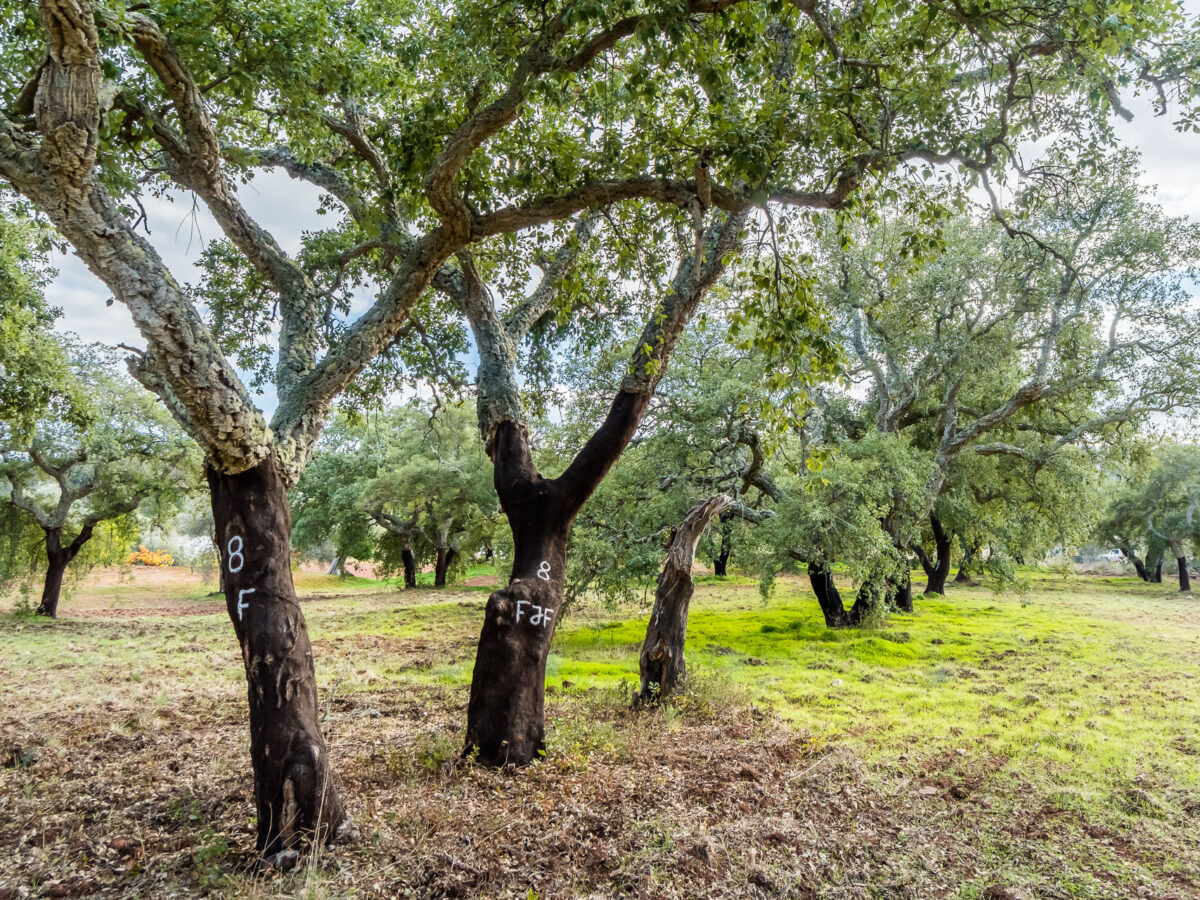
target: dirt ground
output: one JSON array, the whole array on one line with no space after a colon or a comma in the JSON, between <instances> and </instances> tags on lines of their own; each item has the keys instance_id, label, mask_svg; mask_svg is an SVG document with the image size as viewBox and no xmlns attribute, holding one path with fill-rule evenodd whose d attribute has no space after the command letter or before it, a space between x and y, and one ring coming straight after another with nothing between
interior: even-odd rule
<instances>
[{"instance_id":1,"label":"dirt ground","mask_svg":"<svg viewBox=\"0 0 1200 900\"><path fill-rule=\"evenodd\" d=\"M810 898L1200 898L1200 797L1183 821L1132 786L1129 803L1145 802L1150 812L1119 826L1010 772L996 778L1009 761L986 753L902 747L882 761L797 726L738 691L704 686L672 708L634 713L623 689L555 682L547 696L553 753L525 771L488 771L458 760L467 695L461 682L436 677L439 666L470 667L475 624L487 590L443 593L366 588L338 593L314 584L304 587L322 678L323 726L362 839L354 845L317 850L293 873L256 867L242 672L222 603L186 572L142 570L134 578L102 572L74 597L56 624L0 616L6 700L0 721L0 897L229 897ZM1200 639L1187 660L1198 663Z\"/></svg>"}]
</instances>

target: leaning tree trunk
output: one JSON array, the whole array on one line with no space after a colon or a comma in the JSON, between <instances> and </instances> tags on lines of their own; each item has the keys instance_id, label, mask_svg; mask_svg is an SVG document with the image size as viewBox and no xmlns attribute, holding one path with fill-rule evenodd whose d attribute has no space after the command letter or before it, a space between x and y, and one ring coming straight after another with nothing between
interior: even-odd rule
<instances>
[{"instance_id":1,"label":"leaning tree trunk","mask_svg":"<svg viewBox=\"0 0 1200 900\"><path fill-rule=\"evenodd\" d=\"M1119 548L1128 561L1132 563L1139 578L1144 582L1149 582L1151 579L1151 575L1142 559L1137 556L1128 546L1122 546Z\"/></svg>"},{"instance_id":2,"label":"leaning tree trunk","mask_svg":"<svg viewBox=\"0 0 1200 900\"><path fill-rule=\"evenodd\" d=\"M62 527L44 528L48 565L42 594L36 615L56 618L59 601L66 568L92 536L93 528L92 524L85 524L72 543L64 547L61 542L62 534Z\"/></svg>"},{"instance_id":3,"label":"leaning tree trunk","mask_svg":"<svg viewBox=\"0 0 1200 900\"><path fill-rule=\"evenodd\" d=\"M321 734L313 655L303 615L295 593L290 568L290 513L285 486L273 459L268 458L252 469L233 475L206 469L224 572L227 608L241 647L248 687L252 755L257 813L257 849L266 857L295 848L305 837L324 842L348 835L354 828L333 782L327 748Z\"/></svg>"},{"instance_id":4,"label":"leaning tree trunk","mask_svg":"<svg viewBox=\"0 0 1200 900\"><path fill-rule=\"evenodd\" d=\"M563 600L567 539L578 511L629 443L648 403L649 393L621 390L605 420L561 476L552 480L542 478L534 465L525 427L504 419L496 427L487 449L494 463L494 483L514 538L514 561L509 585L489 596L473 672L464 753L474 752L478 761L490 765L525 765L544 751L544 696L546 659Z\"/></svg>"},{"instance_id":5,"label":"leaning tree trunk","mask_svg":"<svg viewBox=\"0 0 1200 900\"><path fill-rule=\"evenodd\" d=\"M934 538L936 551L936 557L932 568L926 569L927 581L925 593L944 595L946 583L951 565L952 537L944 529L936 516L930 515L930 522ZM908 592L911 599L911 584Z\"/></svg>"},{"instance_id":6,"label":"leaning tree trunk","mask_svg":"<svg viewBox=\"0 0 1200 900\"><path fill-rule=\"evenodd\" d=\"M933 579L936 570L936 561L931 559L922 546L918 544L912 548L927 578Z\"/></svg>"},{"instance_id":7,"label":"leaning tree trunk","mask_svg":"<svg viewBox=\"0 0 1200 900\"><path fill-rule=\"evenodd\" d=\"M637 702L651 702L667 697L683 684L686 677L686 664L684 654L688 613L694 587L691 571L694 564L696 547L704 531L713 519L731 504L731 499L724 495L718 495L696 504L685 516L678 528L674 529L668 544L664 566L658 577L655 602L639 659L641 682Z\"/></svg>"},{"instance_id":8,"label":"leaning tree trunk","mask_svg":"<svg viewBox=\"0 0 1200 900\"><path fill-rule=\"evenodd\" d=\"M850 626L849 615L845 609L839 592L833 580L831 571L826 564L810 562L807 567L811 586L816 596L828 628L843 628Z\"/></svg>"}]
</instances>

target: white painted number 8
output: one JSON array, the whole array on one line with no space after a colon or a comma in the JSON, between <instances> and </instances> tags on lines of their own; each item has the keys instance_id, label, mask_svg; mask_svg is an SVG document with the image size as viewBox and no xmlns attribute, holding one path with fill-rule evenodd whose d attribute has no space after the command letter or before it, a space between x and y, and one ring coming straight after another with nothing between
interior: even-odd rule
<instances>
[{"instance_id":1,"label":"white painted number 8","mask_svg":"<svg viewBox=\"0 0 1200 900\"><path fill-rule=\"evenodd\" d=\"M542 561L539 568L536 573L537 577L544 581L550 581L550 575L551 569L550 564L546 561Z\"/></svg>"},{"instance_id":2,"label":"white painted number 8","mask_svg":"<svg viewBox=\"0 0 1200 900\"><path fill-rule=\"evenodd\" d=\"M244 545L242 537L235 535L229 539L227 547L227 559L228 571L231 573L237 573L243 568L245 560L242 552Z\"/></svg>"}]
</instances>

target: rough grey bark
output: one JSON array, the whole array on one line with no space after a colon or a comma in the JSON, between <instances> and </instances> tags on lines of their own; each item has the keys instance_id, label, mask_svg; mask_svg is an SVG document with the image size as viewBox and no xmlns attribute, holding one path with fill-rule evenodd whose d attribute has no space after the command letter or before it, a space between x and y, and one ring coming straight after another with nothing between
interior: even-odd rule
<instances>
[{"instance_id":1,"label":"rough grey bark","mask_svg":"<svg viewBox=\"0 0 1200 900\"><path fill-rule=\"evenodd\" d=\"M683 684L686 677L686 663L684 653L689 605L694 592L694 584L691 573L697 544L713 518L718 516L734 501L726 495L718 495L700 502L691 508L669 538L663 569L658 576L655 601L639 659L641 684L636 699L640 702L650 702L667 697Z\"/></svg>"}]
</instances>

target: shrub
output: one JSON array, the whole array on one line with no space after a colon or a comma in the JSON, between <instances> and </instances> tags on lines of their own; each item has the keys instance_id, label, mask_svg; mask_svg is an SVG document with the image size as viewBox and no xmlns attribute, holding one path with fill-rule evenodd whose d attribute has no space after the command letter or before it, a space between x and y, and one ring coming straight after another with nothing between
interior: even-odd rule
<instances>
[{"instance_id":1,"label":"shrub","mask_svg":"<svg viewBox=\"0 0 1200 900\"><path fill-rule=\"evenodd\" d=\"M173 557L168 552L157 550L148 550L145 545L140 545L138 550L130 554L127 560L128 564L133 565L156 566L172 566L174 562Z\"/></svg>"}]
</instances>

